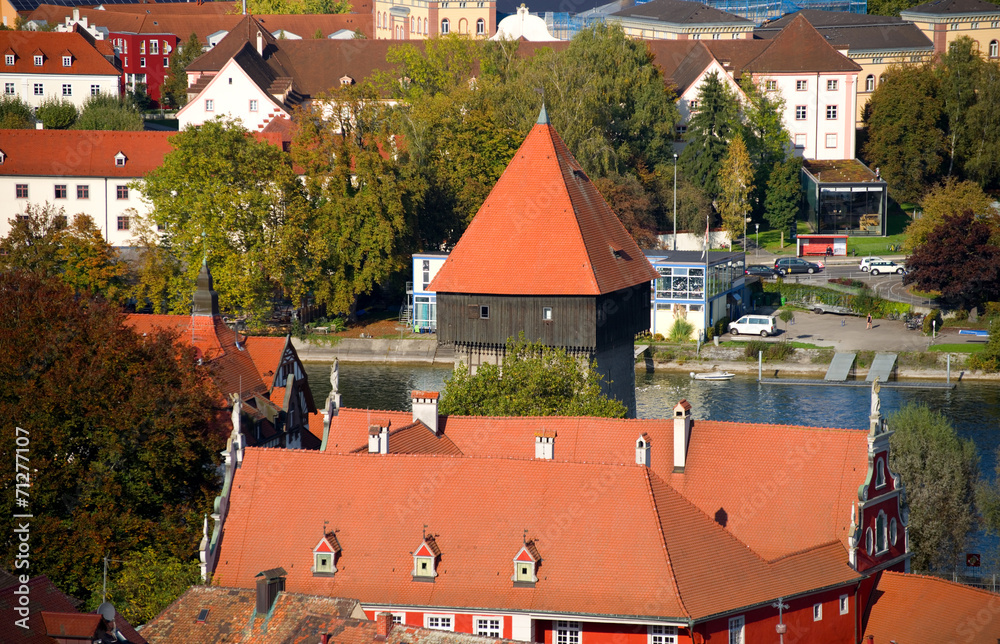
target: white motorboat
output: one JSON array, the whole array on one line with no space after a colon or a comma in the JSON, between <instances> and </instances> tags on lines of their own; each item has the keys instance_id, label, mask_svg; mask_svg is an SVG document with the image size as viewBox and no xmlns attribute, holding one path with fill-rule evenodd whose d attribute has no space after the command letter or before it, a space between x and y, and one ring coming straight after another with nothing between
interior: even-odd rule
<instances>
[{"instance_id":1,"label":"white motorboat","mask_svg":"<svg viewBox=\"0 0 1000 644\"><path fill-rule=\"evenodd\" d=\"M691 378L698 380L731 380L735 374L723 371L713 371L709 372L698 373L692 372L690 374Z\"/></svg>"}]
</instances>

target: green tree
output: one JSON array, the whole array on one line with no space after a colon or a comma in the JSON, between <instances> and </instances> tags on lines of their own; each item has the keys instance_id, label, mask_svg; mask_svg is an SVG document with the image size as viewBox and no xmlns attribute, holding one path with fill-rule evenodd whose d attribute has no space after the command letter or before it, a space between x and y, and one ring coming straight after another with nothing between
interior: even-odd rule
<instances>
[{"instance_id":1,"label":"green tree","mask_svg":"<svg viewBox=\"0 0 1000 644\"><path fill-rule=\"evenodd\" d=\"M161 102L172 108L180 108L187 104L188 77L186 71L191 62L202 55L202 46L195 32L191 34L185 43L179 43L170 56L170 73L164 80L161 90Z\"/></svg>"},{"instance_id":2,"label":"green tree","mask_svg":"<svg viewBox=\"0 0 1000 644\"><path fill-rule=\"evenodd\" d=\"M126 97L113 96L109 94L98 94L87 99L72 129L81 130L105 130L128 131L141 131L144 127L144 121L138 107Z\"/></svg>"},{"instance_id":3,"label":"green tree","mask_svg":"<svg viewBox=\"0 0 1000 644\"><path fill-rule=\"evenodd\" d=\"M976 369L992 373L1000 372L1000 320L994 319L990 325L990 333L986 344L981 351L970 356L967 364L970 369ZM987 522L993 532L1000 532L1000 488L998 488L995 503L995 515Z\"/></svg>"},{"instance_id":4,"label":"green tree","mask_svg":"<svg viewBox=\"0 0 1000 644\"><path fill-rule=\"evenodd\" d=\"M221 118L185 130L171 139L173 150L167 154L162 165L147 174L144 181L132 184L152 206L152 218L162 231L162 240L183 268L187 281L175 280L169 300L188 303L193 284L206 252L223 308L249 313L254 321L260 320L267 309L272 292L281 279L270 271L278 237L283 233L286 191L296 184L289 157L280 149L252 135L236 122Z\"/></svg>"},{"instance_id":5,"label":"green tree","mask_svg":"<svg viewBox=\"0 0 1000 644\"><path fill-rule=\"evenodd\" d=\"M10 231L6 237L0 239L0 271L5 272L20 270L50 276L58 274L60 267L58 256L59 242L59 234L66 226L68 222L63 210L48 203L43 205L27 204L22 215L13 218L9 221Z\"/></svg>"},{"instance_id":6,"label":"green tree","mask_svg":"<svg viewBox=\"0 0 1000 644\"><path fill-rule=\"evenodd\" d=\"M746 227L746 219L752 209L750 201L753 190L753 168L741 135L737 133L733 138L729 146L729 151L723 161L718 178L720 190L718 201L718 207L722 220L722 225L729 235L731 248L732 240L744 234ZM745 250L746 242L745 235L742 243Z\"/></svg>"},{"instance_id":7,"label":"green tree","mask_svg":"<svg viewBox=\"0 0 1000 644\"><path fill-rule=\"evenodd\" d=\"M714 71L705 77L697 95L698 106L690 118L685 138L687 144L680 156L679 161L686 177L697 185L703 186L710 198L715 201L721 191L719 183L720 169L726 156L737 118L737 100L733 93Z\"/></svg>"},{"instance_id":8,"label":"green tree","mask_svg":"<svg viewBox=\"0 0 1000 644\"><path fill-rule=\"evenodd\" d=\"M963 170L966 177L979 183L983 188L994 187L1000 182L1000 63L991 60L981 62L979 78L976 89L976 101L965 114L967 144Z\"/></svg>"},{"instance_id":9,"label":"green tree","mask_svg":"<svg viewBox=\"0 0 1000 644\"><path fill-rule=\"evenodd\" d=\"M0 436L0 448L13 455L15 447L14 421L30 442L32 575L47 574L62 591L78 597L90 597L101 588L103 556L124 560L132 552L150 546L165 555L186 558L197 548L204 513L210 512L218 484L215 471L225 432L214 421L216 412L207 371L198 367L192 350L165 333L138 334L125 324L120 310L103 300L80 295L58 280L30 273L5 271L0 276L0 376L6 384L0 392L0 415L12 422ZM1 502L0 530L12 535L16 495L8 493ZM4 561L13 561L17 543L7 538L2 545ZM15 468L0 473L3 488L14 490Z\"/></svg>"},{"instance_id":10,"label":"green tree","mask_svg":"<svg viewBox=\"0 0 1000 644\"><path fill-rule=\"evenodd\" d=\"M887 425L895 432L890 438L890 468L901 477L905 486L909 511L909 542L913 555L911 566L915 573L948 569L963 551L969 533L975 525L976 516L974 503L979 464L975 445L971 441L959 438L949 420L943 415L924 406L911 403L889 416Z\"/></svg>"},{"instance_id":11,"label":"green tree","mask_svg":"<svg viewBox=\"0 0 1000 644\"><path fill-rule=\"evenodd\" d=\"M746 97L746 101L741 103L741 118L738 127L745 142L751 163L754 168L754 190L751 197L754 213L759 216L765 209L766 190L773 170L777 164L785 160L791 145L791 138L784 125L783 117L785 102L780 93L776 91L766 91L747 74L741 81L741 87Z\"/></svg>"},{"instance_id":12,"label":"green tree","mask_svg":"<svg viewBox=\"0 0 1000 644\"><path fill-rule=\"evenodd\" d=\"M653 211L654 203L650 196L635 176L629 174L595 178L593 184L609 204L613 204L614 211L624 226L640 247L653 248L657 245L657 227Z\"/></svg>"},{"instance_id":13,"label":"green tree","mask_svg":"<svg viewBox=\"0 0 1000 644\"><path fill-rule=\"evenodd\" d=\"M133 224L133 235L132 245L136 252L133 261L135 269L135 279L130 290L130 296L136 300L138 308L143 308L147 303L155 314L165 314L186 309L190 301L190 293L185 292L186 288L190 290L191 284L184 272L180 260L173 254L168 241L163 239L153 220L133 212L131 216Z\"/></svg>"},{"instance_id":14,"label":"green tree","mask_svg":"<svg viewBox=\"0 0 1000 644\"><path fill-rule=\"evenodd\" d=\"M899 201L919 201L928 185L932 185L940 175L946 154L943 107L939 95L939 80L930 64L918 65L894 65L887 70L885 78L872 95L866 112L869 137L862 151L870 166L879 168L892 196Z\"/></svg>"},{"instance_id":15,"label":"green tree","mask_svg":"<svg viewBox=\"0 0 1000 644\"><path fill-rule=\"evenodd\" d=\"M791 156L784 161L775 164L768 181L765 201L764 217L771 229L781 231L781 247L784 248L784 235L794 223L799 211L802 194L800 174L802 165L801 158Z\"/></svg>"},{"instance_id":16,"label":"green tree","mask_svg":"<svg viewBox=\"0 0 1000 644\"><path fill-rule=\"evenodd\" d=\"M975 183L970 181L960 181L950 176L929 191L923 199L920 217L911 222L907 228L906 247L911 252L920 248L930 240L936 248L938 241L932 237L932 232L941 225L970 209L978 218L991 222L1000 232L1000 214L992 205L993 200Z\"/></svg>"},{"instance_id":17,"label":"green tree","mask_svg":"<svg viewBox=\"0 0 1000 644\"><path fill-rule=\"evenodd\" d=\"M257 15L277 15L322 14L350 13L353 9L350 1L346 0L247 0L247 12ZM242 2L234 2L232 13L243 13Z\"/></svg>"},{"instance_id":18,"label":"green tree","mask_svg":"<svg viewBox=\"0 0 1000 644\"><path fill-rule=\"evenodd\" d=\"M34 129L34 116L31 111L31 109L19 96L0 96L0 129Z\"/></svg>"},{"instance_id":19,"label":"green tree","mask_svg":"<svg viewBox=\"0 0 1000 644\"><path fill-rule=\"evenodd\" d=\"M977 87L983 62L976 50L977 45L970 37L962 36L949 44L948 51L941 57L936 70L940 78L939 91L943 111L947 124L947 138L948 166L946 174L950 176L955 172L962 170L967 153L968 143L967 112L976 102Z\"/></svg>"},{"instance_id":20,"label":"green tree","mask_svg":"<svg viewBox=\"0 0 1000 644\"><path fill-rule=\"evenodd\" d=\"M131 553L120 568L109 572L107 598L129 623L136 625L145 624L158 615L191 586L201 583L199 564L193 560L184 560L158 551L152 547L147 547L142 550Z\"/></svg>"},{"instance_id":21,"label":"green tree","mask_svg":"<svg viewBox=\"0 0 1000 644\"><path fill-rule=\"evenodd\" d=\"M78 115L76 108L71 102L61 99L50 98L44 100L38 108L36 113L39 120L41 120L46 129L68 129L76 122Z\"/></svg>"},{"instance_id":22,"label":"green tree","mask_svg":"<svg viewBox=\"0 0 1000 644\"><path fill-rule=\"evenodd\" d=\"M485 364L479 367L475 375L470 375L467 365L459 364L447 380L440 413L447 415L518 416L595 416L623 418L627 410L621 402L606 397L600 390L601 377L592 364L583 369L579 360L562 350L526 341L522 334L518 339L509 338L501 365Z\"/></svg>"}]
</instances>

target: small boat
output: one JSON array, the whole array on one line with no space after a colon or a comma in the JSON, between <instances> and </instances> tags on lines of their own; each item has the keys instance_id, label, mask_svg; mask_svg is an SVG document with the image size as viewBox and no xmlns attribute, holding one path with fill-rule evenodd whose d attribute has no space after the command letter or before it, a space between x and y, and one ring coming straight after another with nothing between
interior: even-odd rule
<instances>
[{"instance_id":1,"label":"small boat","mask_svg":"<svg viewBox=\"0 0 1000 644\"><path fill-rule=\"evenodd\" d=\"M734 378L734 374L730 372L720 371L713 371L711 372L705 372L701 373L689 372L692 379L699 380L730 380Z\"/></svg>"}]
</instances>

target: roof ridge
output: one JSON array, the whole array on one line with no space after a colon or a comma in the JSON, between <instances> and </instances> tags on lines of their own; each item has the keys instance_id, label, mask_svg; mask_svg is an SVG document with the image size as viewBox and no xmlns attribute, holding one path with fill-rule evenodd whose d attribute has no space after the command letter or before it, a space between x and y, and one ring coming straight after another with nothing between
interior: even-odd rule
<instances>
[{"instance_id":1,"label":"roof ridge","mask_svg":"<svg viewBox=\"0 0 1000 644\"><path fill-rule=\"evenodd\" d=\"M891 573L891 576L901 578L916 578L939 582L948 585L974 591L988 596L992 598L1000 597L1000 593L996 593L977 587L959 583L948 579L927 574L903 572L889 570L885 570L882 574Z\"/></svg>"},{"instance_id":2,"label":"roof ridge","mask_svg":"<svg viewBox=\"0 0 1000 644\"><path fill-rule=\"evenodd\" d=\"M662 520L652 487L651 473L648 467L644 467L644 478L649 499L656 521L656 526L664 554L665 562L668 568L670 582L679 603L682 609L689 618L691 616L691 612L687 607L679 587L667 543L662 527Z\"/></svg>"},{"instance_id":3,"label":"roof ridge","mask_svg":"<svg viewBox=\"0 0 1000 644\"><path fill-rule=\"evenodd\" d=\"M827 548L834 544L843 547L843 543L838 539L833 539L833 540L826 542L809 546L800 550L782 554L775 558L770 560L765 560L769 565L777 563L787 559L811 552Z\"/></svg>"}]
</instances>

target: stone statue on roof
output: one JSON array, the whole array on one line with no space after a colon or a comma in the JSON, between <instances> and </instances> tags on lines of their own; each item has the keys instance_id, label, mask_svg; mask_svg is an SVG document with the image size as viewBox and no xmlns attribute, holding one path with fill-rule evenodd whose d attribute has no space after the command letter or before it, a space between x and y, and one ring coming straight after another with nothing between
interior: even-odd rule
<instances>
[{"instance_id":1,"label":"stone statue on roof","mask_svg":"<svg viewBox=\"0 0 1000 644\"><path fill-rule=\"evenodd\" d=\"M871 395L871 417L877 417L880 413L880 400L879 396L880 390L880 385L878 376L876 376L872 382Z\"/></svg>"}]
</instances>

